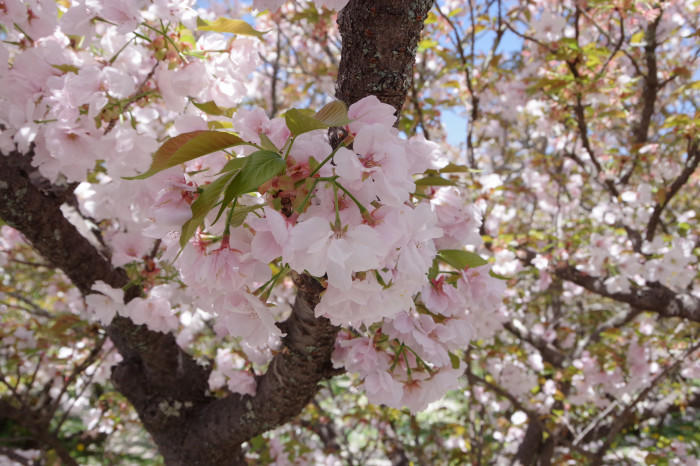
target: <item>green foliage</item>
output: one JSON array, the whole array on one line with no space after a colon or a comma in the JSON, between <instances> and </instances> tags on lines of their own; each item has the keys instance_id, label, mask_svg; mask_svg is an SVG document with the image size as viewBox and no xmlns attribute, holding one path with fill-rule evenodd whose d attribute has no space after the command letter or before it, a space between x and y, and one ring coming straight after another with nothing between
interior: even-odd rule
<instances>
[{"instance_id":1,"label":"green foliage","mask_svg":"<svg viewBox=\"0 0 700 466\"><path fill-rule=\"evenodd\" d=\"M148 171L137 176L124 178L130 180L139 180L147 178L163 170L170 168L211 153L231 147L246 144L239 136L228 132L199 130L178 135L165 142L155 153L150 167Z\"/></svg>"},{"instance_id":2,"label":"green foliage","mask_svg":"<svg viewBox=\"0 0 700 466\"><path fill-rule=\"evenodd\" d=\"M475 253L463 250L445 249L438 251L438 258L442 261L448 264L458 270L462 270L468 267L471 268L478 267L487 264L488 262Z\"/></svg>"},{"instance_id":3,"label":"green foliage","mask_svg":"<svg viewBox=\"0 0 700 466\"><path fill-rule=\"evenodd\" d=\"M214 207L227 184L236 174L235 172L228 172L203 188L196 200L191 204L192 217L182 226L180 240L180 246L183 248L194 234L199 226L202 224L209 211Z\"/></svg>"},{"instance_id":4,"label":"green foliage","mask_svg":"<svg viewBox=\"0 0 700 466\"><path fill-rule=\"evenodd\" d=\"M220 17L213 21L207 21L197 17L197 29L203 31L210 31L224 33L231 33L239 35L245 35L257 37L258 39L262 39L264 32L257 31L249 24L243 20Z\"/></svg>"},{"instance_id":5,"label":"green foliage","mask_svg":"<svg viewBox=\"0 0 700 466\"><path fill-rule=\"evenodd\" d=\"M264 183L283 172L286 167L285 161L275 152L264 150L266 151L257 151L248 156L246 162L226 189L227 195L230 193L235 197L258 189Z\"/></svg>"},{"instance_id":6,"label":"green foliage","mask_svg":"<svg viewBox=\"0 0 700 466\"><path fill-rule=\"evenodd\" d=\"M425 176L427 177L420 178L415 181L416 186L456 186L457 184L456 182L439 176Z\"/></svg>"},{"instance_id":7,"label":"green foliage","mask_svg":"<svg viewBox=\"0 0 700 466\"><path fill-rule=\"evenodd\" d=\"M287 163L275 152L262 150L254 152L247 157L231 159L223 169L223 174L211 183L205 186L195 201L191 204L192 216L182 227L179 246L184 247L202 223L209 212L219 201L220 195L225 194L214 222L218 220L225 208L237 197L250 192L258 190L261 185L284 171Z\"/></svg>"},{"instance_id":8,"label":"green foliage","mask_svg":"<svg viewBox=\"0 0 700 466\"><path fill-rule=\"evenodd\" d=\"M193 105L194 105L199 109L207 114L217 116L221 116L232 117L234 110L232 109L223 109L217 106L214 101L209 101L200 103L198 102L192 101Z\"/></svg>"},{"instance_id":9,"label":"green foliage","mask_svg":"<svg viewBox=\"0 0 700 466\"><path fill-rule=\"evenodd\" d=\"M325 129L335 126L343 126L350 122L347 115L347 109L344 103L340 101L335 101L326 105L316 113L310 110L302 109L291 109L285 112L284 116L287 126L293 135L296 136L311 131L319 129Z\"/></svg>"}]
</instances>

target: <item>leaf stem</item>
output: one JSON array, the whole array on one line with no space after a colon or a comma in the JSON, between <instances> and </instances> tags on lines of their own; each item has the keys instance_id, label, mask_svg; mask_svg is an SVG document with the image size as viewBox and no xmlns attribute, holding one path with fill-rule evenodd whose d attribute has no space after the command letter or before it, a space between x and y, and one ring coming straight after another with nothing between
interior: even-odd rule
<instances>
[{"instance_id":1,"label":"leaf stem","mask_svg":"<svg viewBox=\"0 0 700 466\"><path fill-rule=\"evenodd\" d=\"M284 156L284 160L286 161L288 157L292 147L297 137L297 135L294 135L291 139Z\"/></svg>"},{"instance_id":2,"label":"leaf stem","mask_svg":"<svg viewBox=\"0 0 700 466\"><path fill-rule=\"evenodd\" d=\"M344 187L341 184L334 180L333 183L339 188L355 203L362 214L364 214L368 213L368 209L362 204Z\"/></svg>"},{"instance_id":3,"label":"leaf stem","mask_svg":"<svg viewBox=\"0 0 700 466\"><path fill-rule=\"evenodd\" d=\"M231 219L234 212L235 208L237 205L238 197L234 198L233 203L227 215L227 217L225 225L224 234L223 232L224 237L228 237L230 234L230 229Z\"/></svg>"},{"instance_id":4,"label":"leaf stem","mask_svg":"<svg viewBox=\"0 0 700 466\"><path fill-rule=\"evenodd\" d=\"M345 147L344 144L340 144L310 173L308 177L313 177L327 162L333 158L333 157L337 152L339 148L344 147Z\"/></svg>"}]
</instances>

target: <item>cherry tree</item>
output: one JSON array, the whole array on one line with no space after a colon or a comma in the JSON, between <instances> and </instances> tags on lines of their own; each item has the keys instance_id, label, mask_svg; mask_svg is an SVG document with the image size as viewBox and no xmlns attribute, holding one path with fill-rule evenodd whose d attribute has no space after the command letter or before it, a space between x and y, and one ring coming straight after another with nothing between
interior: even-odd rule
<instances>
[{"instance_id":1,"label":"cherry tree","mask_svg":"<svg viewBox=\"0 0 700 466\"><path fill-rule=\"evenodd\" d=\"M698 289L697 168L700 158L697 115L698 5L692 2L500 2L315 0L311 2L256 0L252 5L197 7L193 1L65 2L37 0L0 3L5 66L0 77L0 179L2 336L0 370L0 454L17 463L165 462L169 464L364 464L370 461L429 464L513 461L528 464L640 461L688 464L697 454L700 293ZM444 124L446 110L466 125ZM465 135L459 148L445 144L458 133Z\"/></svg>"}]
</instances>

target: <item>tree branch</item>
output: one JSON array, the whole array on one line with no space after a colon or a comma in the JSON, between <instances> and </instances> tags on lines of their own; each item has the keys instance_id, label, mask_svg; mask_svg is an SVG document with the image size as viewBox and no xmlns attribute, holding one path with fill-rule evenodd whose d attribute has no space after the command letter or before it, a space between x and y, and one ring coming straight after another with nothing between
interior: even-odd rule
<instances>
[{"instance_id":1,"label":"tree branch","mask_svg":"<svg viewBox=\"0 0 700 466\"><path fill-rule=\"evenodd\" d=\"M635 143L642 144L647 141L648 133L655 107L659 86L656 54L657 42L657 29L663 15L661 10L659 14L655 19L648 27L645 32L645 42L644 53L647 70L643 81L642 106L639 123L635 127L633 131L633 138Z\"/></svg>"},{"instance_id":2,"label":"tree branch","mask_svg":"<svg viewBox=\"0 0 700 466\"><path fill-rule=\"evenodd\" d=\"M597 466L602 464L604 455L612 444L615 438L628 423L633 409L640 402L645 399L658 384L662 380L673 370L677 368L687 357L700 348L700 343L697 342L689 348L671 364L670 364L652 380L650 384L641 391L630 403L626 405L622 412L613 419L611 426L603 443L597 451L592 465Z\"/></svg>"},{"instance_id":3,"label":"tree branch","mask_svg":"<svg viewBox=\"0 0 700 466\"><path fill-rule=\"evenodd\" d=\"M541 354L544 360L556 367L560 367L566 358L566 355L557 348L543 339L531 333L523 326L519 328L515 326L512 322L505 322L504 328L519 339L528 343L538 350Z\"/></svg>"},{"instance_id":4,"label":"tree branch","mask_svg":"<svg viewBox=\"0 0 700 466\"><path fill-rule=\"evenodd\" d=\"M700 299L688 293L682 292L675 292L661 283L651 282L644 286L634 288L629 292L609 292L604 284L605 278L590 276L578 270L573 266L565 265L556 269L555 274L561 278L576 284L596 294L629 304L634 308L657 313L663 317L678 317L700 322Z\"/></svg>"},{"instance_id":5,"label":"tree branch","mask_svg":"<svg viewBox=\"0 0 700 466\"><path fill-rule=\"evenodd\" d=\"M51 416L47 416L27 405L23 404L19 407L8 401L0 397L0 421L4 418L9 419L15 422L30 431L38 444L47 449L53 449L63 465L76 466L79 464L72 457L69 452L57 436L50 434L50 428Z\"/></svg>"},{"instance_id":6,"label":"tree branch","mask_svg":"<svg viewBox=\"0 0 700 466\"><path fill-rule=\"evenodd\" d=\"M32 157L32 153L24 155L14 152L8 156L0 155L0 218L21 232L33 246L49 263L63 271L83 294L89 293L93 283L101 280L113 287L120 288L128 283L127 274L121 269L115 269L111 264L63 215L60 209L63 198L38 188L32 180L37 174L26 171L24 161ZM193 406L206 400L208 372L177 346L173 335L150 331L144 326L137 326L129 319L117 316L107 328L107 332L124 359L112 372L112 379L115 385L134 405L144 425L155 436L156 427L172 423L157 405L164 400L179 400L183 403L189 401ZM141 293L137 287L132 287L127 293L127 301Z\"/></svg>"},{"instance_id":7,"label":"tree branch","mask_svg":"<svg viewBox=\"0 0 700 466\"><path fill-rule=\"evenodd\" d=\"M362 0L351 0L337 17L343 45L335 96L349 105L371 94L376 95L381 101L390 104L400 112L411 85L416 48L423 26L423 22L433 4L433 0L377 0L370 2Z\"/></svg>"},{"instance_id":8,"label":"tree branch","mask_svg":"<svg viewBox=\"0 0 700 466\"><path fill-rule=\"evenodd\" d=\"M641 145L645 143L648 139L649 130L654 112L659 89L661 88L658 78L658 70L656 53L656 49L658 45L657 38L657 29L663 14L661 10L656 19L650 23L645 31L645 42L644 53L647 71L643 76L643 89L640 97L641 109L638 123L633 127L632 134L632 140L634 144ZM620 179L620 184L627 184L633 173L638 163L639 156L637 154L633 159L630 168ZM638 69L638 74L642 71Z\"/></svg>"},{"instance_id":9,"label":"tree branch","mask_svg":"<svg viewBox=\"0 0 700 466\"><path fill-rule=\"evenodd\" d=\"M663 202L656 204L648 222L646 230L646 240L651 242L654 238L656 228L660 220L661 214L671 200L688 181L700 163L700 140L691 140L688 144L688 155L683 169L678 177L674 181L664 196Z\"/></svg>"}]
</instances>

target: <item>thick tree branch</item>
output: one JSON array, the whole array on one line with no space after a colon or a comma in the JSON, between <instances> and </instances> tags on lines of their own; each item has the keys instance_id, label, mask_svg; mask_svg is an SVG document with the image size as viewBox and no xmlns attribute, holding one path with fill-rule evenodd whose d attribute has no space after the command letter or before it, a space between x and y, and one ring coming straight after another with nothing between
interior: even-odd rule
<instances>
[{"instance_id":1,"label":"thick tree branch","mask_svg":"<svg viewBox=\"0 0 700 466\"><path fill-rule=\"evenodd\" d=\"M32 156L13 153L8 157L0 156L0 218L23 233L25 237L50 263L64 272L83 294L88 294L94 282L101 280L113 287L120 288L128 283L127 274L121 269L114 268L111 264L63 215L60 209L61 200L38 189L30 180L30 175L21 168L13 165L12 160ZM107 329L108 334L124 358L124 365L135 364L141 366L153 386L184 394L192 391L193 387L170 387L174 377L180 377L190 370L197 372L199 377L204 377L204 371L187 355L178 348L172 335L149 331L145 326L136 326L128 318L116 317ZM141 293L138 288L132 286L127 293L127 301ZM200 384L196 384L202 393L206 389ZM118 373L114 383L120 384Z\"/></svg>"},{"instance_id":2,"label":"thick tree branch","mask_svg":"<svg viewBox=\"0 0 700 466\"><path fill-rule=\"evenodd\" d=\"M400 112L407 94L411 86L416 49L423 26L423 22L433 4L433 0L377 0L369 2L362 0L351 0L337 17L343 45L335 96L349 105L370 94L376 95L380 100L391 105Z\"/></svg>"},{"instance_id":3,"label":"thick tree branch","mask_svg":"<svg viewBox=\"0 0 700 466\"><path fill-rule=\"evenodd\" d=\"M644 286L634 288L629 292L609 292L605 284L605 278L591 276L578 270L572 266L567 265L557 268L555 272L558 277L576 284L599 295L613 299L620 302L626 303L637 309L654 312L663 317L678 317L700 322L700 299L688 293L682 292L675 292L661 283L651 282Z\"/></svg>"},{"instance_id":4,"label":"thick tree branch","mask_svg":"<svg viewBox=\"0 0 700 466\"><path fill-rule=\"evenodd\" d=\"M657 38L657 28L661 21L663 12L660 12L653 22L651 22L645 32L645 42L644 53L647 70L643 82L643 91L641 99L642 107L638 124L634 127L633 134L634 143L642 144L647 141L649 129L654 111L659 87L656 49L658 45Z\"/></svg>"},{"instance_id":5,"label":"thick tree branch","mask_svg":"<svg viewBox=\"0 0 700 466\"><path fill-rule=\"evenodd\" d=\"M639 120L632 130L632 140L634 144L641 145L647 142L649 130L654 112L659 89L661 88L658 78L658 70L656 52L658 46L657 37L657 28L660 23L663 14L662 10L654 21L650 23L645 31L645 41L644 54L647 71L643 76L643 89L640 97L641 109L639 116ZM639 160L638 155L633 158L632 163L629 169L620 179L620 184L627 184L629 180L634 172ZM638 75L641 70L638 69Z\"/></svg>"},{"instance_id":6,"label":"thick tree branch","mask_svg":"<svg viewBox=\"0 0 700 466\"><path fill-rule=\"evenodd\" d=\"M28 172L23 162L33 154L22 155L15 152L8 156L0 155L0 217L11 226L22 232L25 237L48 262L63 271L83 294L89 293L93 283L101 280L116 288L120 288L127 284L128 278L123 270L113 268L111 264L63 215L60 209L63 199L46 190L39 189L32 179L35 175ZM208 372L177 346L173 335L150 331L144 326L138 326L126 318L117 316L107 328L107 332L124 359L113 371L112 379L116 386L134 405L146 428L153 433L156 426L170 424L168 417L157 407L161 401L178 400L182 403L189 402L193 405L204 402L206 398ZM133 286L127 294L127 300L136 296L141 291Z\"/></svg>"},{"instance_id":7,"label":"thick tree branch","mask_svg":"<svg viewBox=\"0 0 700 466\"><path fill-rule=\"evenodd\" d=\"M29 170L24 162L31 160L33 152L25 155L14 152L8 155L2 154L0 158L0 217L11 226L22 232L26 239L54 266L61 269L84 294L88 293L95 281L102 280L114 287L120 287L126 284L128 280L123 270L115 270L107 259L102 256L76 229L63 215L59 209L64 197L53 194L55 190L42 189L45 183L34 182L36 175Z\"/></svg>"},{"instance_id":8,"label":"thick tree branch","mask_svg":"<svg viewBox=\"0 0 700 466\"><path fill-rule=\"evenodd\" d=\"M290 318L280 325L287 334L283 340L283 348L274 358L265 374L259 380L255 397L234 395L212 402L190 421L187 438L179 464L197 465L202 464L233 464L227 451L234 450L243 442L292 419L308 404L319 389L318 383L333 373L330 357L334 344L337 330L327 319L314 317L314 309L324 288L311 276L294 274L294 279L297 286L297 296ZM219 457L210 456L209 462L201 462L201 444L207 444L208 448L219 452Z\"/></svg>"}]
</instances>

